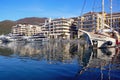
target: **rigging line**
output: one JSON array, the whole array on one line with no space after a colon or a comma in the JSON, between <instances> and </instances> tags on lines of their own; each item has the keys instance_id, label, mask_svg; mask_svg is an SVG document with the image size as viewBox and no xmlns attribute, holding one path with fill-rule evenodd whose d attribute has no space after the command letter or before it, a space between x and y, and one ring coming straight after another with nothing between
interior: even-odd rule
<instances>
[{"instance_id":1,"label":"rigging line","mask_svg":"<svg viewBox=\"0 0 120 80\"><path fill-rule=\"evenodd\" d=\"M110 4L110 0L105 0L104 3L108 3L104 5L104 8L105 12L109 12L110 8L109 10Z\"/></svg>"},{"instance_id":2,"label":"rigging line","mask_svg":"<svg viewBox=\"0 0 120 80\"><path fill-rule=\"evenodd\" d=\"M93 3L92 11L94 12L95 6L96 2L95 4L96 1L94 0Z\"/></svg>"},{"instance_id":3,"label":"rigging line","mask_svg":"<svg viewBox=\"0 0 120 80\"><path fill-rule=\"evenodd\" d=\"M113 12L119 12L120 10L120 5L119 7L120 1L120 0L114 0L113 3Z\"/></svg>"},{"instance_id":4,"label":"rigging line","mask_svg":"<svg viewBox=\"0 0 120 80\"><path fill-rule=\"evenodd\" d=\"M99 1L98 0L94 0L94 2L92 6L93 6L92 9L94 11L101 11L102 6L97 6L100 5L101 5Z\"/></svg>"},{"instance_id":5,"label":"rigging line","mask_svg":"<svg viewBox=\"0 0 120 80\"><path fill-rule=\"evenodd\" d=\"M111 17L110 26L112 30L112 0L110 0L110 19Z\"/></svg>"},{"instance_id":6,"label":"rigging line","mask_svg":"<svg viewBox=\"0 0 120 80\"><path fill-rule=\"evenodd\" d=\"M86 0L84 0L83 6L81 10L81 14L80 14L82 17L83 11L84 9L86 4Z\"/></svg>"}]
</instances>

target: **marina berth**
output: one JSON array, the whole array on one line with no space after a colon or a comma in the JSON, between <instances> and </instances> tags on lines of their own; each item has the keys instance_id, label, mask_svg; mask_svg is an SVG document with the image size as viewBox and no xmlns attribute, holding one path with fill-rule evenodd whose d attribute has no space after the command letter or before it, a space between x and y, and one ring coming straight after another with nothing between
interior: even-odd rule
<instances>
[{"instance_id":1,"label":"marina berth","mask_svg":"<svg viewBox=\"0 0 120 80\"><path fill-rule=\"evenodd\" d=\"M2 40L0 40L0 43L2 43Z\"/></svg>"},{"instance_id":2,"label":"marina berth","mask_svg":"<svg viewBox=\"0 0 120 80\"><path fill-rule=\"evenodd\" d=\"M7 39L11 42L24 41L26 40L21 36L6 36L6 40Z\"/></svg>"},{"instance_id":3,"label":"marina berth","mask_svg":"<svg viewBox=\"0 0 120 80\"><path fill-rule=\"evenodd\" d=\"M31 36L5 36L1 38L0 39L0 43L7 42L44 42L49 41L49 39L43 35L35 35Z\"/></svg>"},{"instance_id":4,"label":"marina berth","mask_svg":"<svg viewBox=\"0 0 120 80\"><path fill-rule=\"evenodd\" d=\"M1 35L0 38L0 43L6 43L10 41L6 38L6 36L5 35Z\"/></svg>"},{"instance_id":5,"label":"marina berth","mask_svg":"<svg viewBox=\"0 0 120 80\"><path fill-rule=\"evenodd\" d=\"M32 36L24 37L25 38L27 42L42 42L50 40L42 33L40 33Z\"/></svg>"},{"instance_id":6,"label":"marina berth","mask_svg":"<svg viewBox=\"0 0 120 80\"><path fill-rule=\"evenodd\" d=\"M120 80L120 0L1 0L0 7L1 11L0 20L0 80Z\"/></svg>"}]
</instances>

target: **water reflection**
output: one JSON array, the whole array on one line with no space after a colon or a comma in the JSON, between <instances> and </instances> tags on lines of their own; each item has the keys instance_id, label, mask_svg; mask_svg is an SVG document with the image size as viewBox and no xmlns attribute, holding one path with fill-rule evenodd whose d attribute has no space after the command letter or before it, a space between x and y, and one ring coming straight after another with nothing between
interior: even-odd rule
<instances>
[{"instance_id":1,"label":"water reflection","mask_svg":"<svg viewBox=\"0 0 120 80\"><path fill-rule=\"evenodd\" d=\"M20 42L20 43L13 42L6 44L0 44L0 54L1 56L12 57L17 57L21 59L27 59L40 61L42 60L47 61L48 64L56 64L60 62L60 63L65 64L65 63L69 64L73 64L76 60L80 68L76 73L79 78L77 79L82 79L86 73L87 71L87 74L92 72L93 73L100 71L96 78L98 78L102 80L107 79L111 80L110 79L110 77L108 75L110 72L110 70L120 70L120 65L118 65L120 62L120 57L119 50L114 48L106 49L92 49L87 47L87 45L83 45L81 41L49 41L51 42L33 43L24 43ZM107 73L108 78L105 78L104 74L106 74L107 71ZM89 80L89 76L85 79L88 80ZM95 70L97 69L98 71Z\"/></svg>"},{"instance_id":2,"label":"water reflection","mask_svg":"<svg viewBox=\"0 0 120 80\"><path fill-rule=\"evenodd\" d=\"M100 59L107 61L113 60L111 59L114 57L115 57L116 50L115 48L105 49L95 49L87 48L84 46L82 46L80 42L76 41L67 42L67 41L58 42L50 41L52 42L34 43L21 43L23 42L19 43L13 42L6 44L0 44L0 55L6 56L19 55L21 57L26 57L35 58L39 60L44 59L48 60L49 61L59 61L63 62L63 61L67 60L71 61L72 59L77 58L77 59L80 64L82 63L83 66L87 66L89 62L89 66L92 61L97 61L97 59L102 60Z\"/></svg>"}]
</instances>

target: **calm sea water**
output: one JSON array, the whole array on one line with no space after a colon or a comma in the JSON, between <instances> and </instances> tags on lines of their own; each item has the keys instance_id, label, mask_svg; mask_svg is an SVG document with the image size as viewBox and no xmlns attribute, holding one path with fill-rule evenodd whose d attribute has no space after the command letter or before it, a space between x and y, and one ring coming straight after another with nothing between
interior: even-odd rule
<instances>
[{"instance_id":1,"label":"calm sea water","mask_svg":"<svg viewBox=\"0 0 120 80\"><path fill-rule=\"evenodd\" d=\"M23 43L21 42L17 43L13 42L5 44L0 44L0 80L120 80L120 55L118 50L113 48L109 49L105 49L99 50L101 49L94 50L96 49L91 49L87 48L82 45L81 46L81 42L73 41L72 42L64 41L57 42L51 41L52 42L33 43Z\"/></svg>"}]
</instances>

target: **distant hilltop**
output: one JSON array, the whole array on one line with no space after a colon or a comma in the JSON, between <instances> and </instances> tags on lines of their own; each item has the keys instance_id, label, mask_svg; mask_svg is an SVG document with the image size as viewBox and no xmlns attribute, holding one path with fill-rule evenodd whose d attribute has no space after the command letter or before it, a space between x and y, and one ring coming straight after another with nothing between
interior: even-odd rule
<instances>
[{"instance_id":1,"label":"distant hilltop","mask_svg":"<svg viewBox=\"0 0 120 80\"><path fill-rule=\"evenodd\" d=\"M32 17L27 17L29 18L25 18L14 21L9 20L5 20L0 22L0 34L6 34L10 33L11 29L11 27L16 25L17 24L26 24L37 25L41 23L44 23L46 21L44 20L48 18L44 18Z\"/></svg>"},{"instance_id":2,"label":"distant hilltop","mask_svg":"<svg viewBox=\"0 0 120 80\"><path fill-rule=\"evenodd\" d=\"M44 18L32 17L28 17L30 18L25 18L17 20L16 23L19 24L23 24L24 23L34 25L39 25L40 23L44 23L46 21L44 20L48 18Z\"/></svg>"}]
</instances>

